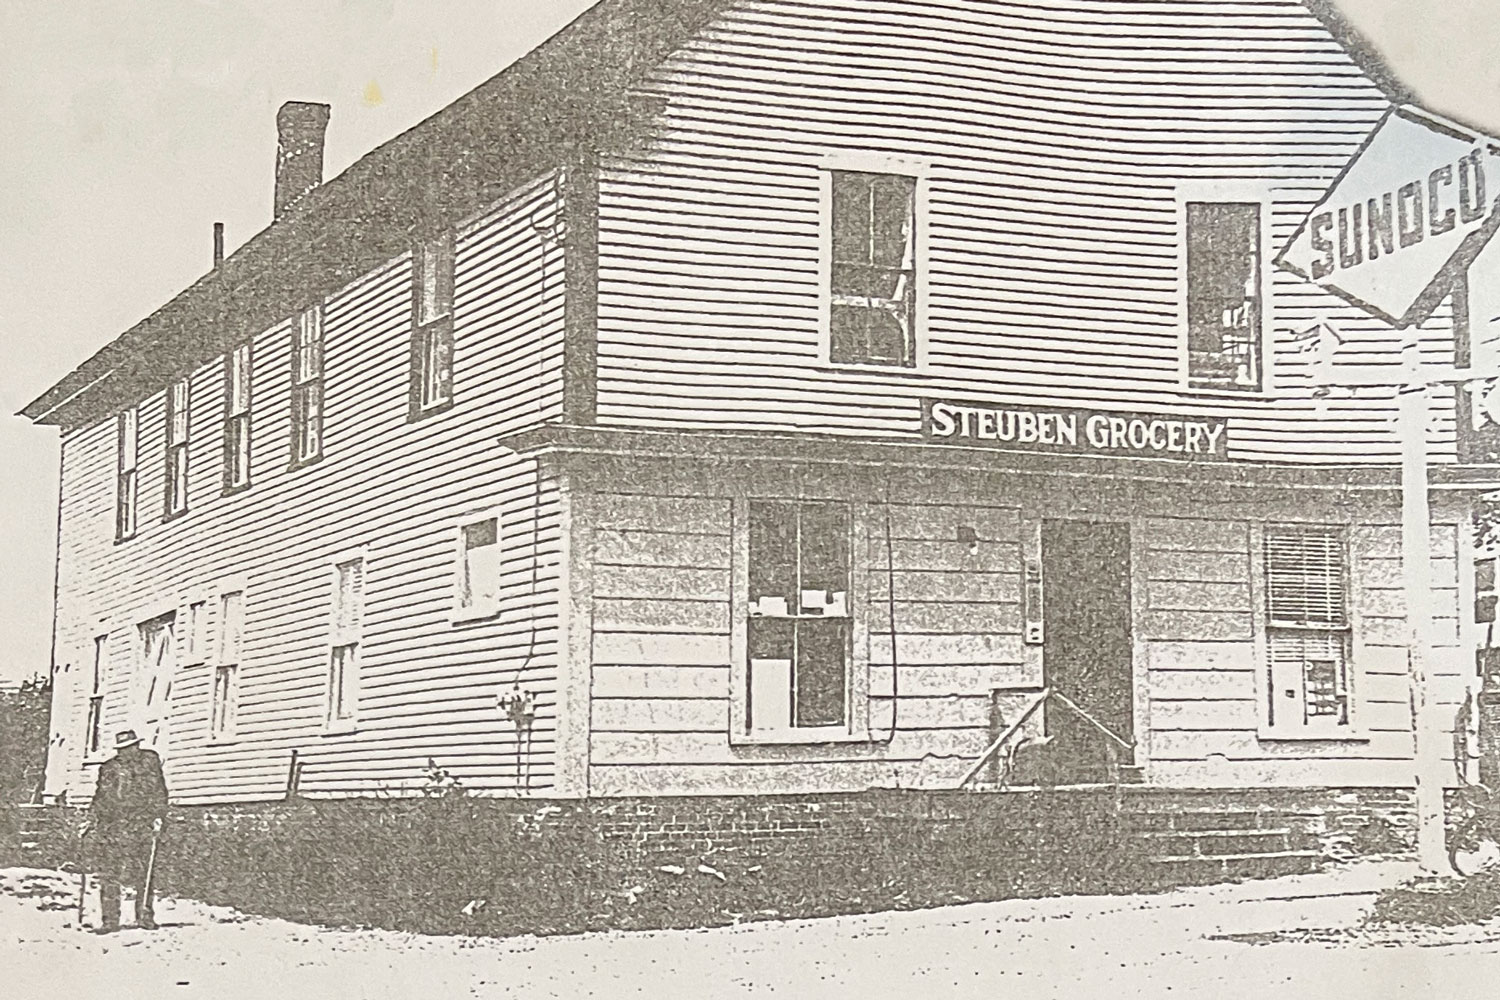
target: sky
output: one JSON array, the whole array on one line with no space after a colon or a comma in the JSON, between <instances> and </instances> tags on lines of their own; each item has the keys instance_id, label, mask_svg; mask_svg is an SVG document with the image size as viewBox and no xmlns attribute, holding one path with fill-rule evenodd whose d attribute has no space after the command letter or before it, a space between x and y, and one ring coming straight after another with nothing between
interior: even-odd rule
<instances>
[{"instance_id":1,"label":"sky","mask_svg":"<svg viewBox=\"0 0 1500 1000\"><path fill-rule=\"evenodd\" d=\"M144 318L211 267L212 222L223 221L230 253L270 222L276 109L287 99L331 103L325 172L331 178L381 142L409 128L499 71L592 4L585 0L0 0L0 307L0 635L0 679L47 672L50 654L58 464L57 432L11 415L120 333ZM1339 0L1340 5L1427 106L1500 134L1500 29L1488 0Z\"/></svg>"}]
</instances>

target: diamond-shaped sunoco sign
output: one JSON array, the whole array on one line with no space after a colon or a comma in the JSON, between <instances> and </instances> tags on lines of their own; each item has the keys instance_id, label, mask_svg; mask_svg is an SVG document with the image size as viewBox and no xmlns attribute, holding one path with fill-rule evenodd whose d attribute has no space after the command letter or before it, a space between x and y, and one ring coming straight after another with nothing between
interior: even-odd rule
<instances>
[{"instance_id":1,"label":"diamond-shaped sunoco sign","mask_svg":"<svg viewBox=\"0 0 1500 1000\"><path fill-rule=\"evenodd\" d=\"M1500 224L1500 144L1411 107L1388 111L1276 260L1278 265L1320 285L1399 328L1421 322L1448 290L1455 275L1465 269Z\"/></svg>"}]
</instances>

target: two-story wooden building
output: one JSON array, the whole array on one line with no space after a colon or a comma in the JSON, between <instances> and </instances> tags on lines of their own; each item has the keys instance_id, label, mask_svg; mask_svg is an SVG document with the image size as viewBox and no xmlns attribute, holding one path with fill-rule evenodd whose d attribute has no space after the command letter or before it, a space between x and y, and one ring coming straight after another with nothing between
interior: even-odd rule
<instances>
[{"instance_id":1,"label":"two-story wooden building","mask_svg":"<svg viewBox=\"0 0 1500 1000\"><path fill-rule=\"evenodd\" d=\"M558 36L448 108L321 184L322 105L283 108L275 222L24 410L63 431L54 723L47 791L87 798L92 762L121 726L143 729L163 754L174 797L185 804L325 795L415 792L434 764L476 792L559 797L949 787L1044 688L1066 696L1099 725L1053 700L1027 724L1053 733L1059 781L1097 779L1108 730L1149 785L1410 787L1413 757L1399 539L1396 333L1271 261L1381 117L1407 97L1322 2L1311 0L603 0ZM1441 607L1438 697L1456 709L1473 675L1468 484L1489 474L1457 463L1452 391L1432 427L1434 583ZM1390 367L1391 384L1321 397L1307 332L1329 322L1350 336L1334 363ZM1433 361L1453 359L1452 297L1422 324Z\"/></svg>"}]
</instances>

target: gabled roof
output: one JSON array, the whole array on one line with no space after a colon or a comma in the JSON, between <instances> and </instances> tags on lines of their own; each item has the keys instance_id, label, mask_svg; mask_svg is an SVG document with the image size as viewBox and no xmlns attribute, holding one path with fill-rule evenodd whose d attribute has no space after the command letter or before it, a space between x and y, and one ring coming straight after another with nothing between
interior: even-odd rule
<instances>
[{"instance_id":1,"label":"gabled roof","mask_svg":"<svg viewBox=\"0 0 1500 1000\"><path fill-rule=\"evenodd\" d=\"M491 79L411 129L391 139L312 192L209 273L106 346L20 412L38 423L74 425L122 407L219 355L230 345L272 326L408 249L413 239L472 214L541 171L589 150L625 141L649 110L630 101L629 88L726 5L730 0L601 0L557 34Z\"/></svg>"},{"instance_id":2,"label":"gabled roof","mask_svg":"<svg viewBox=\"0 0 1500 1000\"><path fill-rule=\"evenodd\" d=\"M543 170L592 150L626 142L652 111L630 98L630 88L734 0L601 0L556 35L494 77L413 128L383 144L307 196L208 274L110 343L20 412L38 423L74 426L126 406L223 353L226 348L270 327L407 250L414 239L468 216ZM1369 77L1396 102L1410 99L1383 61L1328 0L1303 0Z\"/></svg>"}]
</instances>

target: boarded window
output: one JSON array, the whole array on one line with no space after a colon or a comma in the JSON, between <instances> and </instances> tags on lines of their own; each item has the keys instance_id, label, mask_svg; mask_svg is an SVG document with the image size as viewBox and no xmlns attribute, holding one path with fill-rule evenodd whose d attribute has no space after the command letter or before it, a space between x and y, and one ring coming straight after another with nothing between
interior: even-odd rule
<instances>
[{"instance_id":1,"label":"boarded window","mask_svg":"<svg viewBox=\"0 0 1500 1000\"><path fill-rule=\"evenodd\" d=\"M850 576L850 513L846 504L828 503L753 501L749 506L748 684L748 726L753 732L847 726L851 635Z\"/></svg>"},{"instance_id":2,"label":"boarded window","mask_svg":"<svg viewBox=\"0 0 1500 1000\"><path fill-rule=\"evenodd\" d=\"M1306 731L1308 735L1335 732L1351 724L1349 585L1347 542L1343 528L1335 526L1303 525L1266 528L1264 552L1267 612L1268 685L1267 722L1277 729Z\"/></svg>"},{"instance_id":3,"label":"boarded window","mask_svg":"<svg viewBox=\"0 0 1500 1000\"><path fill-rule=\"evenodd\" d=\"M1187 376L1190 387L1253 391L1262 387L1262 333L1263 327L1262 278L1261 205L1254 203L1189 202L1186 206L1186 250Z\"/></svg>"},{"instance_id":4,"label":"boarded window","mask_svg":"<svg viewBox=\"0 0 1500 1000\"><path fill-rule=\"evenodd\" d=\"M247 343L235 347L226 357L225 380L226 407L223 434L223 488L227 493L250 486L252 347Z\"/></svg>"},{"instance_id":5,"label":"boarded window","mask_svg":"<svg viewBox=\"0 0 1500 1000\"><path fill-rule=\"evenodd\" d=\"M834 170L831 175L830 360L837 364L915 365L916 287L918 263L916 259L916 178L904 175Z\"/></svg>"},{"instance_id":6,"label":"boarded window","mask_svg":"<svg viewBox=\"0 0 1500 1000\"><path fill-rule=\"evenodd\" d=\"M417 246L413 253L413 333L411 349L411 414L413 418L446 407L452 400L453 358L454 242L452 232Z\"/></svg>"},{"instance_id":7,"label":"boarded window","mask_svg":"<svg viewBox=\"0 0 1500 1000\"><path fill-rule=\"evenodd\" d=\"M292 461L294 465L315 460L322 455L323 425L323 323L322 308L320 304L307 310L300 315L293 331L291 421L291 435Z\"/></svg>"},{"instance_id":8,"label":"boarded window","mask_svg":"<svg viewBox=\"0 0 1500 1000\"><path fill-rule=\"evenodd\" d=\"M122 412L117 419L117 458L116 535L118 541L134 536L136 529L137 477L139 430L138 410L133 407Z\"/></svg>"},{"instance_id":9,"label":"boarded window","mask_svg":"<svg viewBox=\"0 0 1500 1000\"><path fill-rule=\"evenodd\" d=\"M460 536L461 557L459 568L460 580L458 604L459 611L479 614L493 613L497 609L501 571L501 548L499 544L499 526L497 518L489 517L462 525Z\"/></svg>"}]
</instances>

